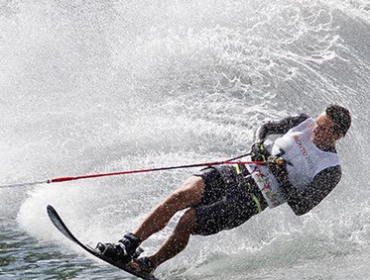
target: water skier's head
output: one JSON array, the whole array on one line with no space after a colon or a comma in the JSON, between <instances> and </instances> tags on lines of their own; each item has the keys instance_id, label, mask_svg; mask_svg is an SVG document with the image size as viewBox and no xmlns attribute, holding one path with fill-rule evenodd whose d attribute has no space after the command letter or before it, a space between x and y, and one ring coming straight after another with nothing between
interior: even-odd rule
<instances>
[{"instance_id":1,"label":"water skier's head","mask_svg":"<svg viewBox=\"0 0 370 280\"><path fill-rule=\"evenodd\" d=\"M325 146L329 146L333 144L338 140L345 136L351 124L351 116L349 110L339 105L334 104L327 107L324 112L317 117L315 126L313 130L313 136L315 142Z\"/></svg>"}]
</instances>

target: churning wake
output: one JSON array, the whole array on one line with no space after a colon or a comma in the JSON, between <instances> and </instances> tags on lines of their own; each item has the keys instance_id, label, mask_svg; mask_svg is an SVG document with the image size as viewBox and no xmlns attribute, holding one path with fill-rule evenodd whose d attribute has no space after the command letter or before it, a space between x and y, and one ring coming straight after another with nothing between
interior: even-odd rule
<instances>
[{"instance_id":1,"label":"churning wake","mask_svg":"<svg viewBox=\"0 0 370 280\"><path fill-rule=\"evenodd\" d=\"M0 166L0 183L5 184L64 176L172 165L225 159L247 152L253 140L254 129L264 121L304 112L316 117L329 103L339 103L349 108L353 116L353 124L348 135L338 143L338 152L343 168L343 179L329 197L309 214L297 218L286 205L256 216L239 228L208 237L192 237L186 250L159 268L158 277L169 279L368 279L370 220L368 158L370 61L370 5L367 0L293 1L118 1L74 2L41 0L36 3L19 0L9 0L0 4ZM133 230L151 209L193 173L195 169L96 179L28 188L0 189L0 279L129 279L126 274L92 260L55 230L46 215L45 207L48 203L56 207L72 230L83 240L91 244L119 239L125 231ZM148 254L155 251L171 232L180 215L176 215L167 228L142 244Z\"/></svg>"}]
</instances>

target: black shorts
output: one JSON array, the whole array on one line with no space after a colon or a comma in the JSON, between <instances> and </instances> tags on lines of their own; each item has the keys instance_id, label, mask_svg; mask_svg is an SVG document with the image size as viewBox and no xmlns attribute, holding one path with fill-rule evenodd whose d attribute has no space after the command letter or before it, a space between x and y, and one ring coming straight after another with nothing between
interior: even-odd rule
<instances>
[{"instance_id":1,"label":"black shorts","mask_svg":"<svg viewBox=\"0 0 370 280\"><path fill-rule=\"evenodd\" d=\"M196 224L193 230L192 234L199 235L211 235L223 230L235 228L245 222L254 215L265 209L267 204L261 193L244 166L243 171L243 175L238 175L234 166L226 165L217 167L208 167L193 175L202 177L204 181L204 191L200 203L194 207L196 215ZM255 199L258 199L261 208L258 208ZM242 180L236 176L243 176Z\"/></svg>"}]
</instances>

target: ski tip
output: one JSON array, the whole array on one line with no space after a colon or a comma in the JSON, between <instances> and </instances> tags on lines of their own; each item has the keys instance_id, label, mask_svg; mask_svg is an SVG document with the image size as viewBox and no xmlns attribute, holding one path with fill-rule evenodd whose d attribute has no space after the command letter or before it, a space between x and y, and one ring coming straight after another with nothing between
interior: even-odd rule
<instances>
[{"instance_id":1,"label":"ski tip","mask_svg":"<svg viewBox=\"0 0 370 280\"><path fill-rule=\"evenodd\" d=\"M56 212L56 210L52 207L54 206L48 205L47 205L46 209L49 216L53 215L54 216Z\"/></svg>"}]
</instances>

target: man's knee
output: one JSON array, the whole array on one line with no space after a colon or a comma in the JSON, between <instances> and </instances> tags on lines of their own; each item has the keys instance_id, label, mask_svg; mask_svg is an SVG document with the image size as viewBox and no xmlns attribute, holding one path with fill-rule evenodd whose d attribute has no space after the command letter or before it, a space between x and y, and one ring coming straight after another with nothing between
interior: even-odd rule
<instances>
[{"instance_id":1,"label":"man's knee","mask_svg":"<svg viewBox=\"0 0 370 280\"><path fill-rule=\"evenodd\" d=\"M185 208L195 205L199 203L204 190L204 183L202 177L192 176L187 179L180 188L179 188L168 197L167 202L167 203L172 204L178 204Z\"/></svg>"},{"instance_id":2,"label":"man's knee","mask_svg":"<svg viewBox=\"0 0 370 280\"><path fill-rule=\"evenodd\" d=\"M204 185L204 181L202 177L198 176L192 176L186 179L178 190L195 192L199 192L203 191Z\"/></svg>"}]
</instances>

